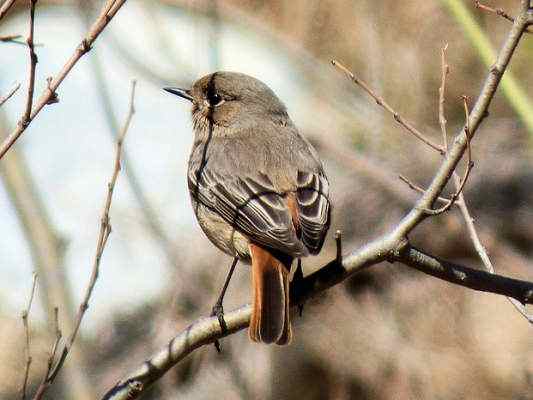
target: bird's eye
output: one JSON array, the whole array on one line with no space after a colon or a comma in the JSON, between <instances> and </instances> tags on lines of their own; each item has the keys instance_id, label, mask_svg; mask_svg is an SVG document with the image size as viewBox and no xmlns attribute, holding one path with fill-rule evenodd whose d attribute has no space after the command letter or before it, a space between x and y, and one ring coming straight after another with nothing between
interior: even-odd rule
<instances>
[{"instance_id":1,"label":"bird's eye","mask_svg":"<svg viewBox=\"0 0 533 400\"><path fill-rule=\"evenodd\" d=\"M221 95L217 94L219 93L215 93L208 97L208 99L209 105L215 107L221 105L224 101L224 100Z\"/></svg>"}]
</instances>

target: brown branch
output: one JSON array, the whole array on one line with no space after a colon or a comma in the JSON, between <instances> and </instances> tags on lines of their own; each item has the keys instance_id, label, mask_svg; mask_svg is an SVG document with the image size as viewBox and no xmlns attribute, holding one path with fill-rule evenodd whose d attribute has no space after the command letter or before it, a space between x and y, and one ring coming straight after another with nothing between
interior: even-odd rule
<instances>
[{"instance_id":1,"label":"brown branch","mask_svg":"<svg viewBox=\"0 0 533 400\"><path fill-rule=\"evenodd\" d=\"M340 70L347 75L348 78L355 84L360 87L375 100L378 105L382 107L391 114L396 122L397 122L409 132L423 142L438 152L442 155L444 154L444 149L439 145L434 143L426 137L412 125L408 122L387 103L386 103L384 99L377 95L366 83L356 76L344 66L336 60L332 60L331 63Z\"/></svg>"},{"instance_id":2,"label":"brown branch","mask_svg":"<svg viewBox=\"0 0 533 400\"><path fill-rule=\"evenodd\" d=\"M516 18L494 65L490 70L465 127L457 133L447 154L428 188L406 216L388 233L343 257L341 264L336 259L312 274L291 284L291 297L293 305L301 304L308 298L338 283L362 269L387 260L391 262L397 261L443 280L473 289L510 296L523 303L533 303L533 283L504 277L454 264L426 254L410 245L406 236L427 217L424 209L430 209L451 177L487 111L503 75L529 21L528 9L524 6L520 15ZM103 400L137 399L149 386L160 378L174 365L197 348L247 327L252 308L248 305L224 315L227 331L222 331L217 317L204 318L186 328L158 353L143 363L141 367L124 378L104 395Z\"/></svg>"},{"instance_id":3,"label":"brown branch","mask_svg":"<svg viewBox=\"0 0 533 400\"><path fill-rule=\"evenodd\" d=\"M336 259L314 273L300 280L291 282L291 304L295 306L331 287L365 268L385 260L401 262L420 271L446 281L476 290L508 295L528 304L533 303L533 283L509 278L462 266L438 259L412 247L405 241L403 248L391 252L390 247L394 242L389 241L390 237L385 236L374 241L344 257L341 265ZM101 400L117 400L136 399L171 368L196 349L239 331L247 327L252 312L249 304L224 314L227 330L222 331L217 317L204 317L185 328L158 352L142 363L140 367L128 374L107 391Z\"/></svg>"},{"instance_id":4,"label":"brown branch","mask_svg":"<svg viewBox=\"0 0 533 400\"><path fill-rule=\"evenodd\" d=\"M14 85L14 86L5 96L1 97L0 98L0 107L12 97L20 87L21 85L22 84L18 83Z\"/></svg>"},{"instance_id":5,"label":"brown branch","mask_svg":"<svg viewBox=\"0 0 533 400\"><path fill-rule=\"evenodd\" d=\"M36 104L29 118L22 117L16 127L8 137L0 146L0 160L26 129L31 122L39 113L56 95L55 93L57 89L76 64L86 53L90 51L91 47L101 33L106 27L127 0L108 0L99 16L85 37L58 74L54 78L43 92Z\"/></svg>"},{"instance_id":6,"label":"brown branch","mask_svg":"<svg viewBox=\"0 0 533 400\"><path fill-rule=\"evenodd\" d=\"M22 118L18 123L27 126L30 122L30 117L32 109L33 98L35 78L35 71L38 60L37 56L34 50L34 44L33 40L34 34L35 8L37 0L30 0L30 5L29 34L26 42L28 46L30 59L30 63L28 83L28 91L26 103L26 107Z\"/></svg>"},{"instance_id":7,"label":"brown branch","mask_svg":"<svg viewBox=\"0 0 533 400\"><path fill-rule=\"evenodd\" d=\"M444 111L445 97L446 78L449 73L449 67L446 61L446 51L448 47L448 43L447 42L441 50L441 85L439 88L439 105L438 110L439 120L439 124L441 128L441 132L443 137L443 147L445 154L448 150L447 135L447 131L446 126L447 122Z\"/></svg>"},{"instance_id":8,"label":"brown branch","mask_svg":"<svg viewBox=\"0 0 533 400\"><path fill-rule=\"evenodd\" d=\"M467 164L465 170L464 175L456 189L456 190L452 195L447 204L438 209L425 210L427 214L434 215L438 215L448 211L462 193L471 171L474 165L472 159L470 141L469 114L467 100L467 96L462 96L464 102L465 116L465 124L464 131L466 139L467 159ZM454 174L456 174L454 169Z\"/></svg>"},{"instance_id":9,"label":"brown branch","mask_svg":"<svg viewBox=\"0 0 533 400\"><path fill-rule=\"evenodd\" d=\"M31 343L30 330L28 318L30 313L35 291L37 280L37 274L33 273L32 280L32 285L30 295L26 309L22 313L22 320L23 322L26 340L25 346L26 360L23 382L21 388L21 399L25 400L26 398L27 385L29 377L30 368L32 360L30 349Z\"/></svg>"},{"instance_id":10,"label":"brown branch","mask_svg":"<svg viewBox=\"0 0 533 400\"><path fill-rule=\"evenodd\" d=\"M504 9L500 8L495 8L482 4L480 1L476 0L474 2L475 7L481 10L491 13L493 13L513 23L514 23L515 19L507 13ZM533 30L529 29L528 27L525 31L529 33L533 33Z\"/></svg>"},{"instance_id":11,"label":"brown branch","mask_svg":"<svg viewBox=\"0 0 533 400\"><path fill-rule=\"evenodd\" d=\"M27 43L18 39L22 37L21 36L20 34L10 34L12 35L8 35L0 36L0 42L7 43L12 43L22 45L26 45Z\"/></svg>"},{"instance_id":12,"label":"brown branch","mask_svg":"<svg viewBox=\"0 0 533 400\"><path fill-rule=\"evenodd\" d=\"M136 81L132 80L129 104L129 110L123 127L117 140L113 174L110 181L107 186L107 194L100 222L100 229L90 279L78 311L73 331L68 338L55 367L48 372L38 389L33 399L37 400L41 399L48 387L52 384L63 365L69 352L73 345L85 314L89 306L89 302L99 275L101 258L112 230L111 227L109 213L115 186L121 167L121 158L123 142L130 125L133 116L135 112L134 102Z\"/></svg>"},{"instance_id":13,"label":"brown branch","mask_svg":"<svg viewBox=\"0 0 533 400\"><path fill-rule=\"evenodd\" d=\"M402 175L399 175L398 178L408 185L408 187L415 191L420 193L424 193L425 189L417 185L411 181L406 177ZM439 196L436 200L442 203L449 203L450 201L451 200L444 197Z\"/></svg>"},{"instance_id":14,"label":"brown branch","mask_svg":"<svg viewBox=\"0 0 533 400\"><path fill-rule=\"evenodd\" d=\"M4 17L15 2L15 0L6 0L2 5L0 8L0 20Z\"/></svg>"}]
</instances>

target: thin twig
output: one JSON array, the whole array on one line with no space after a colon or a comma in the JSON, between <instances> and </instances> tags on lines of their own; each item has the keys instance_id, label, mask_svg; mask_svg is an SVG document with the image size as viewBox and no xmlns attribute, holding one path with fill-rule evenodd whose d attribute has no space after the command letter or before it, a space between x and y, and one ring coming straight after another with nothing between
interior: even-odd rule
<instances>
[{"instance_id":1,"label":"thin twig","mask_svg":"<svg viewBox=\"0 0 533 400\"><path fill-rule=\"evenodd\" d=\"M58 74L54 78L43 92L32 111L28 119L23 116L16 127L0 146L0 160L22 134L33 120L39 113L45 105L49 104L50 100L56 96L55 92L60 85L76 64L84 55L90 51L91 47L101 33L106 27L127 0L109 0L104 7L103 10L85 37Z\"/></svg>"},{"instance_id":2,"label":"thin twig","mask_svg":"<svg viewBox=\"0 0 533 400\"><path fill-rule=\"evenodd\" d=\"M438 152L442 155L444 154L444 149L439 145L434 143L426 137L412 125L408 122L387 103L379 96L363 81L356 76L342 64L335 60L331 60L331 64L347 75L348 78L355 84L360 87L375 100L376 103L390 113L397 122L409 132L423 142Z\"/></svg>"},{"instance_id":3,"label":"thin twig","mask_svg":"<svg viewBox=\"0 0 533 400\"><path fill-rule=\"evenodd\" d=\"M474 220L469 211L463 193L460 192L461 184L461 180L454 170L453 178L456 189L459 194L456 204L459 208L465 222L469 236L476 251L486 270L491 273L495 273L495 270L488 254L480 239L474 224ZM439 91L439 105L444 104L444 97L445 77L448 72L448 67L445 56L446 45L442 52L442 82ZM510 302L521 315L525 317L528 322L533 324L533 316L528 314L525 308L520 302L513 298L506 296ZM446 120L443 107L439 106L439 119L443 133L446 144ZM467 98L463 97L466 121L468 121L468 109ZM479 8L480 6L479 2L475 5Z\"/></svg>"},{"instance_id":4,"label":"thin twig","mask_svg":"<svg viewBox=\"0 0 533 400\"><path fill-rule=\"evenodd\" d=\"M513 23L515 19L507 13L504 9L500 8L495 8L485 5L481 3L477 0L475 0L474 3L475 7L481 10L491 13L493 13L504 18L505 19ZM528 27L525 31L529 33L533 33L533 30L529 29Z\"/></svg>"},{"instance_id":5,"label":"thin twig","mask_svg":"<svg viewBox=\"0 0 533 400\"><path fill-rule=\"evenodd\" d=\"M467 163L464 174L463 178L461 180L459 185L456 190L452 195L447 204L438 209L425 210L425 212L431 215L438 215L448 211L458 198L462 192L464 188L474 164L473 164L471 152L470 139L469 115L468 104L468 100L467 96L462 96L463 101L464 105L465 115L465 123L464 132L466 139Z\"/></svg>"},{"instance_id":6,"label":"thin twig","mask_svg":"<svg viewBox=\"0 0 533 400\"><path fill-rule=\"evenodd\" d=\"M76 317L74 328L67 340L60 357L56 365L47 375L38 389L34 400L38 400L42 398L46 389L55 379L62 367L69 352L73 345L85 314L89 306L89 302L99 275L101 258L112 230L110 223L109 213L115 186L121 167L121 158L123 143L125 136L128 131L132 118L135 112L134 102L136 81L132 79L128 113L123 127L117 140L113 174L110 181L107 186L107 194L100 222L100 229L90 279Z\"/></svg>"},{"instance_id":7,"label":"thin twig","mask_svg":"<svg viewBox=\"0 0 533 400\"><path fill-rule=\"evenodd\" d=\"M15 0L6 0L2 5L0 8L0 20L4 17L15 2Z\"/></svg>"},{"instance_id":8,"label":"thin twig","mask_svg":"<svg viewBox=\"0 0 533 400\"><path fill-rule=\"evenodd\" d=\"M22 313L22 319L24 327L26 339L25 350L26 356L26 360L24 376L22 385L21 390L21 399L25 400L26 398L27 385L29 377L30 368L32 360L30 349L31 343L30 330L28 318L30 313L35 291L37 280L37 274L33 272L32 277L32 284L30 296L28 302L26 309Z\"/></svg>"},{"instance_id":9,"label":"thin twig","mask_svg":"<svg viewBox=\"0 0 533 400\"><path fill-rule=\"evenodd\" d=\"M0 98L0 107L15 94L18 89L19 89L21 85L22 84L18 83L14 85L14 86L5 96L1 97Z\"/></svg>"},{"instance_id":10,"label":"thin twig","mask_svg":"<svg viewBox=\"0 0 533 400\"><path fill-rule=\"evenodd\" d=\"M399 176L398 174L398 178L408 185L409 188L420 193L424 193L425 189L417 185L411 181L406 177L405 176L400 174ZM450 199L444 198L446 197L439 196L436 200L442 203L446 203L446 204L450 202Z\"/></svg>"},{"instance_id":11,"label":"thin twig","mask_svg":"<svg viewBox=\"0 0 533 400\"><path fill-rule=\"evenodd\" d=\"M19 122L19 124L28 125L30 121L30 117L32 109L33 98L35 78L35 71L38 60L37 56L34 50L34 43L33 39L34 35L35 7L38 0L30 0L30 5L29 34L26 41L28 46L30 59L30 63L28 83L28 91L26 103L26 107L22 118Z\"/></svg>"},{"instance_id":12,"label":"thin twig","mask_svg":"<svg viewBox=\"0 0 533 400\"><path fill-rule=\"evenodd\" d=\"M22 45L26 45L27 43L23 41L19 40L19 37L20 39L22 35L18 34L10 34L12 35L8 35L0 36L0 42L7 43L12 43Z\"/></svg>"},{"instance_id":13,"label":"thin twig","mask_svg":"<svg viewBox=\"0 0 533 400\"><path fill-rule=\"evenodd\" d=\"M445 97L446 78L449 72L449 67L446 61L446 51L448 47L448 43L447 42L441 50L441 85L439 88L439 98L438 117L443 139L443 147L445 154L448 150L447 135L447 131L446 126L447 122L444 111Z\"/></svg>"}]
</instances>

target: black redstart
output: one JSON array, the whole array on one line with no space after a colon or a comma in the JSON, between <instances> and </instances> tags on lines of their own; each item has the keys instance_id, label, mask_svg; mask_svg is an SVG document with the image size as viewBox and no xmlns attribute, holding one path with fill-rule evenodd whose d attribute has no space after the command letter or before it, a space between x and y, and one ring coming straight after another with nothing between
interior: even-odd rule
<instances>
[{"instance_id":1,"label":"black redstart","mask_svg":"<svg viewBox=\"0 0 533 400\"><path fill-rule=\"evenodd\" d=\"M317 153L310 143L300 135L287 113L286 108L269 87L255 78L236 72L217 72L198 79L190 90L175 88L164 88L169 92L191 101L194 133L194 142L188 165L188 185L195 213L201 227L210 240L225 253L252 264L253 310L249 328L249 336L254 342L289 344L292 335L289 317L289 273L293 259L319 252L330 224L330 209L328 181Z\"/></svg>"}]
</instances>

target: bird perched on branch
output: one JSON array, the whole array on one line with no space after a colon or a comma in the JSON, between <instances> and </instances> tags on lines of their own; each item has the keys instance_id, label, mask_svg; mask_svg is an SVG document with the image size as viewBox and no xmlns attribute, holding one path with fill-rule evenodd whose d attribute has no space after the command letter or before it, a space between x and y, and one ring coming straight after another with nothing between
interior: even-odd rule
<instances>
[{"instance_id":1,"label":"bird perched on branch","mask_svg":"<svg viewBox=\"0 0 533 400\"><path fill-rule=\"evenodd\" d=\"M211 241L220 249L235 258L218 303L221 310L222 299L237 259L252 263L253 307L248 336L255 342L289 344L292 335L289 314L289 274L293 259L320 252L330 222L330 206L328 181L317 153L310 143L300 135L290 118L284 105L267 85L252 77L236 72L215 72L196 81L190 89L164 88L169 92L191 101L194 142L188 164L188 185L194 210L200 226ZM225 321L219 316L223 330Z\"/></svg>"}]
</instances>

